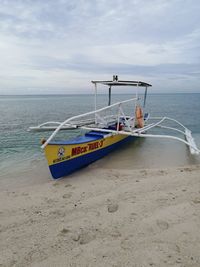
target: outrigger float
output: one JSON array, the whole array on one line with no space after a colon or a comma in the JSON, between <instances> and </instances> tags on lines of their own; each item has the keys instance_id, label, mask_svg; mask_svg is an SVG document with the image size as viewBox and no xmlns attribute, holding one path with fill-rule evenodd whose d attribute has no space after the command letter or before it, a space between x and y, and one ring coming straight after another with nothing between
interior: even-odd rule
<instances>
[{"instance_id":1,"label":"outrigger float","mask_svg":"<svg viewBox=\"0 0 200 267\"><path fill-rule=\"evenodd\" d=\"M34 131L54 131L47 140L43 140L42 149L44 149L52 177L55 179L65 176L103 157L126 142L138 138L148 138L146 137L172 139L177 140L185 144L189 147L191 154L199 154L200 150L198 149L192 136L191 131L178 121L172 118L166 117L152 117L147 113L142 114L145 107L147 93L147 89L153 85L139 81L126 81L118 80L118 76L114 76L112 81L92 81L95 88L95 110L90 112L68 118L63 122L55 122L49 121L35 127L30 127L29 130ZM132 86L136 87L135 97L127 100L111 104L111 89L118 86L124 87L127 86ZM97 109L97 85L104 85L108 86L109 92L108 106ZM54 139L60 130L73 130L75 129L82 129L87 130L85 134L69 140L64 140L58 141ZM151 129L160 128L172 131L183 135L185 139L181 138L176 135L156 134L148 133ZM141 104L141 99L138 91L141 87L145 89L143 102ZM171 127L171 123L176 124L176 127ZM165 122L169 123L166 125L162 124Z\"/></svg>"}]
</instances>

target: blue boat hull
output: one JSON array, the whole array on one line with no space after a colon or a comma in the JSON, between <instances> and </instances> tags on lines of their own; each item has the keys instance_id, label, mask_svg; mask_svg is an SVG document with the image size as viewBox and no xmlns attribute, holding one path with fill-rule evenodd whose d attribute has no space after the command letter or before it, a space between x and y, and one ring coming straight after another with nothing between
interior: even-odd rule
<instances>
[{"instance_id":1,"label":"blue boat hull","mask_svg":"<svg viewBox=\"0 0 200 267\"><path fill-rule=\"evenodd\" d=\"M110 145L91 152L86 154L80 155L74 158L63 161L55 164L49 165L50 171L54 179L58 179L59 178L70 174L79 169L84 167L97 160L105 156L109 153L118 148L123 144L131 140L134 140L136 137L127 136L121 140Z\"/></svg>"}]
</instances>

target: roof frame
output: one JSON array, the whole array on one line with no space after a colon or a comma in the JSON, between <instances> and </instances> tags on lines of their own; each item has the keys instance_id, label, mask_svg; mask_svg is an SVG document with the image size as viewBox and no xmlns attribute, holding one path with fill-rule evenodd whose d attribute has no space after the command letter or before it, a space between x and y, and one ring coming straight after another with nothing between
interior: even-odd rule
<instances>
[{"instance_id":1,"label":"roof frame","mask_svg":"<svg viewBox=\"0 0 200 267\"><path fill-rule=\"evenodd\" d=\"M101 84L109 86L131 86L146 87L150 87L153 85L140 81L127 81L121 80L105 81L93 81L95 80L91 81L94 84Z\"/></svg>"}]
</instances>

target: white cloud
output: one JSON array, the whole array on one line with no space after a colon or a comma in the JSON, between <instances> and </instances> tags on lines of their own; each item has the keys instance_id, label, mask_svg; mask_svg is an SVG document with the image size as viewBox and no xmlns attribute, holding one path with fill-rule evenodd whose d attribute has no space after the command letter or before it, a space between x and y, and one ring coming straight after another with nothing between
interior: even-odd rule
<instances>
[{"instance_id":1,"label":"white cloud","mask_svg":"<svg viewBox=\"0 0 200 267\"><path fill-rule=\"evenodd\" d=\"M64 0L56 1L30 1L0 0L1 7L0 14L0 93L11 92L17 93L30 92L30 88L36 93L42 90L51 92L55 89L63 92L71 92L72 88L78 91L87 86L85 82L95 78L107 78L114 73L123 74L123 77L148 79L149 82L153 81L158 86L168 83L169 89L175 86L181 90L192 84L194 90L200 91L199 76L200 52L200 21L199 17L200 9L199 1L195 0L189 1L174 0L170 1L158 0L149 1L145 0L129 0L91 1L87 0L71 1Z\"/></svg>"}]
</instances>

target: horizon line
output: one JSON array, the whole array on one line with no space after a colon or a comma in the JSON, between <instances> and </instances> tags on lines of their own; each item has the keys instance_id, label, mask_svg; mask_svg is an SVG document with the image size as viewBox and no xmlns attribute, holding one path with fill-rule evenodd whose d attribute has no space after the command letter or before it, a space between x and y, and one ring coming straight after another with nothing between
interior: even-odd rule
<instances>
[{"instance_id":1,"label":"horizon line","mask_svg":"<svg viewBox=\"0 0 200 267\"><path fill-rule=\"evenodd\" d=\"M0 96L52 96L75 95L94 95L94 93L56 93L58 94L52 93L52 94L50 93L46 94L48 93L39 94L41 93L37 93L33 94L0 94ZM148 95L165 94L200 94L200 92L148 92ZM132 93L112 93L112 95L132 95ZM98 93L98 95L107 95L107 93ZM142 92L141 94L143 94ZM135 92L134 93L135 95Z\"/></svg>"}]
</instances>

